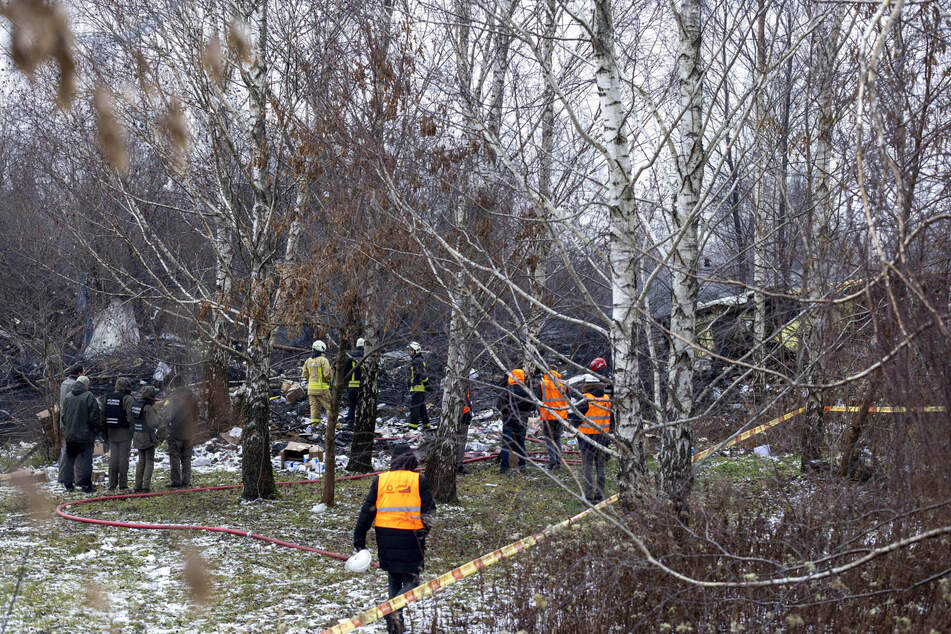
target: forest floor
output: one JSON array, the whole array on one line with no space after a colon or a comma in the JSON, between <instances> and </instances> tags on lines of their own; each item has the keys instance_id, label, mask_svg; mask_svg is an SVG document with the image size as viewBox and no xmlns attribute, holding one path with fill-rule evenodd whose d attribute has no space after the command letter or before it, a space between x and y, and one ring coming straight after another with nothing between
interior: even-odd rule
<instances>
[{"instance_id":1,"label":"forest floor","mask_svg":"<svg viewBox=\"0 0 951 634\"><path fill-rule=\"evenodd\" d=\"M342 561L241 537L204 532L141 530L97 526L53 517L37 520L28 515L24 496L7 484L0 487L0 605L5 615L21 572L23 581L9 617L8 631L223 632L264 631L287 632L318 631L386 599L386 574L376 569L358 575L345 570ZM495 460L469 464L470 473L459 478L459 504L438 506L438 524L428 540L424 581L582 510L578 465L552 474L538 466L523 474L500 475ZM227 526L349 555L356 516L370 483L369 479L338 482L335 507L321 511L315 508L321 497L320 481L281 486L277 500L242 502L239 490L193 493L94 503L69 509L74 514L111 520ZM505 594L498 592L495 582L532 557L531 550L486 569L405 610L410 630L494 632L506 630ZM710 460L699 477L728 478L739 485L753 486L778 470L794 473L797 457L764 458L746 455ZM214 594L203 605L184 579L188 549L199 552ZM241 480L233 460L217 467L208 464L192 476L194 487L234 484ZM44 467L50 482L39 485L48 507L84 496L55 485L55 468ZM163 490L168 479L167 456L159 449L152 491ZM299 480L301 474L276 471L277 480ZM608 494L614 492L613 461L609 465ZM364 631L386 631L381 621ZM376 558L372 530L368 545ZM102 469L105 458L98 457L97 468Z\"/></svg>"}]
</instances>

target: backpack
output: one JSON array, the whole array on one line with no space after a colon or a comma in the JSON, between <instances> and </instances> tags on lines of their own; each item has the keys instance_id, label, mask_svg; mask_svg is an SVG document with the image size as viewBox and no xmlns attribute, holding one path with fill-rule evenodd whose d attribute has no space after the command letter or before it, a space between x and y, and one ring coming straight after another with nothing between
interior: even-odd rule
<instances>
[{"instance_id":1,"label":"backpack","mask_svg":"<svg viewBox=\"0 0 951 634\"><path fill-rule=\"evenodd\" d=\"M116 391L106 395L105 400L105 410L104 414L105 420L105 424L107 428L128 428L129 424L124 407L122 405L124 393Z\"/></svg>"}]
</instances>

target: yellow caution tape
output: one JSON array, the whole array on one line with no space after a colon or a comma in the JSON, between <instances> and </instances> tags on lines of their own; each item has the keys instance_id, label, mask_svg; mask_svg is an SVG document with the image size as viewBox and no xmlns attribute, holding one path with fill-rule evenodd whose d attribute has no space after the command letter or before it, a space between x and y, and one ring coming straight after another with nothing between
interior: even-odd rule
<instances>
[{"instance_id":1,"label":"yellow caution tape","mask_svg":"<svg viewBox=\"0 0 951 634\"><path fill-rule=\"evenodd\" d=\"M530 536L504 546L492 552L477 558L389 600L348 619L342 620L336 625L323 631L321 634L343 634L374 622L414 602L431 595L438 590L453 584L501 560L511 557L528 548L535 545L561 530L616 501L620 497L616 494L580 513Z\"/></svg>"},{"instance_id":2,"label":"yellow caution tape","mask_svg":"<svg viewBox=\"0 0 951 634\"><path fill-rule=\"evenodd\" d=\"M502 547L456 568L351 618L343 620L333 627L323 630L320 634L343 634L377 621L394 612L404 608L410 603L418 601L485 568L537 544L564 528L617 501L619 496L615 494L596 505L558 523L549 526L542 531ZM805 411L804 407L789 412L744 432L720 446L715 445L695 455L692 462L703 460L715 450L728 448L784 422ZM901 407L871 407L869 412L888 413L911 411L938 412L946 411L944 407L905 408ZM832 406L823 409L830 412L859 411L859 407Z\"/></svg>"},{"instance_id":3,"label":"yellow caution tape","mask_svg":"<svg viewBox=\"0 0 951 634\"><path fill-rule=\"evenodd\" d=\"M708 456L716 450L720 450L728 448L737 444L755 435L762 433L775 426L805 411L806 408L801 408L782 415L763 424L740 434L722 445L715 445L701 452L694 455L693 460L695 462L702 460Z\"/></svg>"},{"instance_id":4,"label":"yellow caution tape","mask_svg":"<svg viewBox=\"0 0 951 634\"><path fill-rule=\"evenodd\" d=\"M942 406L906 407L880 406L873 406L868 408L869 413L894 413L917 412L930 413L945 412L946 408ZM862 407L850 406L826 406L823 411L830 412L857 412L862 411Z\"/></svg>"}]
</instances>

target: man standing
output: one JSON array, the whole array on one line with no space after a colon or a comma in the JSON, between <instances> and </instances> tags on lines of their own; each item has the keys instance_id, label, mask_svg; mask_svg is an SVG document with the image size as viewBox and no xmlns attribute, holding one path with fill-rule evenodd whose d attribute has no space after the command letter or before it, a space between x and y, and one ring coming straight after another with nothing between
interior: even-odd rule
<instances>
[{"instance_id":1,"label":"man standing","mask_svg":"<svg viewBox=\"0 0 951 634\"><path fill-rule=\"evenodd\" d=\"M420 343L413 341L408 346L411 361L409 381L410 403L410 411L409 428L416 431L421 426L424 431L428 430L430 425L425 402L426 391L428 383L428 379L425 362L422 357Z\"/></svg>"},{"instance_id":2,"label":"man standing","mask_svg":"<svg viewBox=\"0 0 951 634\"><path fill-rule=\"evenodd\" d=\"M135 478L135 492L150 492L150 486L154 465L154 457L155 449L160 441L158 434L159 426L159 419L154 409L154 405L157 392L153 386L147 386L142 389L139 400L135 402L132 409L133 419L133 447L138 450Z\"/></svg>"},{"instance_id":3,"label":"man standing","mask_svg":"<svg viewBox=\"0 0 951 634\"><path fill-rule=\"evenodd\" d=\"M348 352L347 376L349 377L347 388L348 406L349 408L345 419L346 425L346 429L351 430L354 428L355 415L359 398L362 374L361 367L361 363L365 355L364 349L365 345L365 339L361 337L356 340L356 349Z\"/></svg>"},{"instance_id":4,"label":"man standing","mask_svg":"<svg viewBox=\"0 0 951 634\"><path fill-rule=\"evenodd\" d=\"M600 448L609 446L610 441L607 435L612 428L611 400L600 383L589 384L583 398L575 404L575 410L584 412L584 421L572 413L569 417L574 422L580 423L578 430L585 438L579 438L579 448L581 452L584 484L585 500L594 505L604 499L605 467L609 454Z\"/></svg>"},{"instance_id":5,"label":"man standing","mask_svg":"<svg viewBox=\"0 0 951 634\"><path fill-rule=\"evenodd\" d=\"M115 391L106 395L105 400L104 413L105 425L109 446L109 459L108 488L112 490L119 489L125 491L128 487L128 474L132 435L131 422L133 417L132 411L135 401L131 394L131 381L127 378L121 377L116 380Z\"/></svg>"},{"instance_id":6,"label":"man standing","mask_svg":"<svg viewBox=\"0 0 951 634\"><path fill-rule=\"evenodd\" d=\"M74 490L74 483L80 487L83 492L90 493L95 490L91 483L93 449L96 436L101 430L101 410L97 400L88 389L89 378L80 374L63 402L62 421L66 445L64 458L61 463L59 481L68 490Z\"/></svg>"},{"instance_id":7,"label":"man standing","mask_svg":"<svg viewBox=\"0 0 951 634\"><path fill-rule=\"evenodd\" d=\"M80 364L74 364L68 368L66 377L61 384L60 389L59 412L58 420L60 432L60 436L58 440L61 443L60 464L61 466L65 458L65 441L62 433L65 429L62 416L64 403L66 398L70 393L78 377L85 374L84 367Z\"/></svg>"},{"instance_id":8,"label":"man standing","mask_svg":"<svg viewBox=\"0 0 951 634\"><path fill-rule=\"evenodd\" d=\"M312 424L317 424L320 419L320 413L321 407L327 414L329 420L330 404L330 389L332 378L332 371L329 362L325 357L326 345L322 340L315 340L312 345L312 355L304 364L302 371L303 380L307 385L307 391L310 408L310 419Z\"/></svg>"},{"instance_id":9,"label":"man standing","mask_svg":"<svg viewBox=\"0 0 951 634\"><path fill-rule=\"evenodd\" d=\"M167 421L168 431L169 476L171 481L165 485L172 488L190 487L191 466L192 454L197 424L198 408L197 399L192 391L185 387L181 387L172 394L170 410L170 416Z\"/></svg>"},{"instance_id":10,"label":"man standing","mask_svg":"<svg viewBox=\"0 0 951 634\"><path fill-rule=\"evenodd\" d=\"M414 471L419 464L408 444L394 445L390 470L375 477L362 506L354 532L353 546L357 552L366 548L366 536L372 524L375 530L380 568L388 573L388 597L392 598L417 586L424 563L426 537L432 525L432 516L436 508L425 476ZM405 631L401 610L386 616L387 634L398 634Z\"/></svg>"},{"instance_id":11,"label":"man standing","mask_svg":"<svg viewBox=\"0 0 951 634\"><path fill-rule=\"evenodd\" d=\"M537 398L542 401L543 405L540 409L540 416L549 462L547 469L553 471L560 467L561 459L561 444L562 422L567 416L568 412L566 397L566 386L559 372L552 366L542 377L535 391Z\"/></svg>"},{"instance_id":12,"label":"man standing","mask_svg":"<svg viewBox=\"0 0 951 634\"><path fill-rule=\"evenodd\" d=\"M525 443L528 417L535 407L533 397L525 385L525 373L523 369L517 368L507 373L506 385L499 397L497 406L502 416L502 448L499 455L500 465L500 473L507 473L509 466L508 462L510 451L518 456L518 464L519 472L523 473L526 469L526 458Z\"/></svg>"}]
</instances>

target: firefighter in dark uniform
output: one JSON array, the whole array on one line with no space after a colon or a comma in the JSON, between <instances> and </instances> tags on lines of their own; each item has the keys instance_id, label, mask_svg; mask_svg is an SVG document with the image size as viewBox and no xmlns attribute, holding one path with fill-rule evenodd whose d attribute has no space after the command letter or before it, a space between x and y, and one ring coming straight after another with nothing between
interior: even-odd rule
<instances>
[{"instance_id":1,"label":"firefighter in dark uniform","mask_svg":"<svg viewBox=\"0 0 951 634\"><path fill-rule=\"evenodd\" d=\"M425 402L428 380L425 362L422 357L420 344L414 341L408 346L411 359L409 383L410 401L410 411L409 428L416 431L421 426L424 431L428 429L430 425Z\"/></svg>"}]
</instances>

